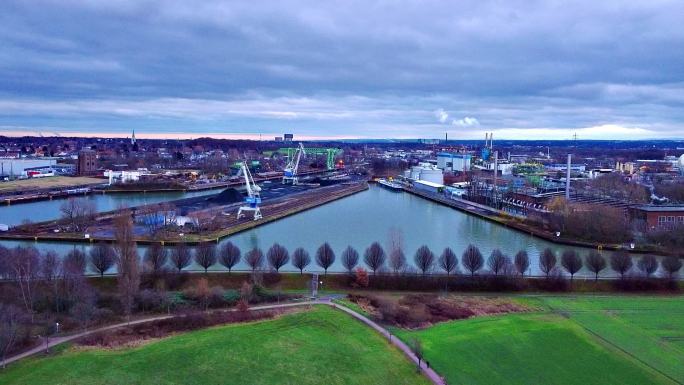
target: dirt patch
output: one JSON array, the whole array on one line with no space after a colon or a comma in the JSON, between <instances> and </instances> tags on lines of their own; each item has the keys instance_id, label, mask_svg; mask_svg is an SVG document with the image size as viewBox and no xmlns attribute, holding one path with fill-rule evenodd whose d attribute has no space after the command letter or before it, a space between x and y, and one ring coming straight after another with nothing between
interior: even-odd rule
<instances>
[{"instance_id":1,"label":"dirt patch","mask_svg":"<svg viewBox=\"0 0 684 385\"><path fill-rule=\"evenodd\" d=\"M213 326L234 323L240 323L260 320L273 319L283 314L297 311L297 309L280 309L276 310L242 311L221 311L209 313L195 312L185 314L172 318L105 331L86 336L76 341L73 348L79 350L102 349L120 349L141 346L172 335Z\"/></svg>"},{"instance_id":2,"label":"dirt patch","mask_svg":"<svg viewBox=\"0 0 684 385\"><path fill-rule=\"evenodd\" d=\"M396 326L411 329L428 327L436 323L480 316L530 311L530 308L505 298L490 297L458 296L440 297L436 295L420 294L415 294L398 297L384 297L350 294L349 299L370 314L374 318L382 322Z\"/></svg>"}]
</instances>

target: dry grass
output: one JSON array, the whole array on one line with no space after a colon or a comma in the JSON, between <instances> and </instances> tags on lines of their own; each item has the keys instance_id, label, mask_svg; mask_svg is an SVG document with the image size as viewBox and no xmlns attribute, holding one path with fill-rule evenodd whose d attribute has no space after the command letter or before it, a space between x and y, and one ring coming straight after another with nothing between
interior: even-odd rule
<instances>
[{"instance_id":1,"label":"dry grass","mask_svg":"<svg viewBox=\"0 0 684 385\"><path fill-rule=\"evenodd\" d=\"M56 188L61 188L75 186L94 184L100 184L105 183L105 180L100 178L86 177L78 177L56 176L54 177L50 177L0 182L0 192L8 192L20 190L45 189Z\"/></svg>"}]
</instances>

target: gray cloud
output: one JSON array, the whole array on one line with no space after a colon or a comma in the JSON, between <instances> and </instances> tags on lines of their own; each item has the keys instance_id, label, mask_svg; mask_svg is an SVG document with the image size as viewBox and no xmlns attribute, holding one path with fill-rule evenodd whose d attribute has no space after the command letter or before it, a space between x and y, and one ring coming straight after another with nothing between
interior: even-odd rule
<instances>
[{"instance_id":1,"label":"gray cloud","mask_svg":"<svg viewBox=\"0 0 684 385\"><path fill-rule=\"evenodd\" d=\"M684 32L679 15L684 14L682 1L570 1L462 1L350 1L337 4L312 1L253 2L241 1L153 1L123 0L100 2L69 0L5 1L0 6L0 126L54 126L77 130L94 129L128 131L132 126L159 132L183 129L200 133L220 129L246 133L293 128L309 134L328 133L333 136L440 137L445 129L471 130L479 138L479 130L541 130L565 139L567 130L591 127L623 127L625 135L658 136L683 136L684 106ZM604 130L606 138L615 135L613 128ZM445 124L451 116L456 125Z\"/></svg>"}]
</instances>

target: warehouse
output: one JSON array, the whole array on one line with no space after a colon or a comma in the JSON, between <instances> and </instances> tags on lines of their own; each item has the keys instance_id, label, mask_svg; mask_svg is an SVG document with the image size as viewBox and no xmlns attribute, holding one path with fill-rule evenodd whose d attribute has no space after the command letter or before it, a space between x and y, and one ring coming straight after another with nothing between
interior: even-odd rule
<instances>
[{"instance_id":1,"label":"warehouse","mask_svg":"<svg viewBox=\"0 0 684 385\"><path fill-rule=\"evenodd\" d=\"M6 158L0 158L0 177L12 179L17 178L24 178L28 176L27 171L32 170L46 168L50 168L56 165L57 161L55 158L34 158L28 159Z\"/></svg>"}]
</instances>

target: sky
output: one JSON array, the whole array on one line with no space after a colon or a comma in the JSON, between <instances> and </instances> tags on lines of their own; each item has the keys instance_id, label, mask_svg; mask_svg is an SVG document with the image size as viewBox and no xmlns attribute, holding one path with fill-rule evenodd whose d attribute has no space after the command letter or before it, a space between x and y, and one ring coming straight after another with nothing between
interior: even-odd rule
<instances>
[{"instance_id":1,"label":"sky","mask_svg":"<svg viewBox=\"0 0 684 385\"><path fill-rule=\"evenodd\" d=\"M187 137L268 138L288 132L305 139L342 138L427 138L484 139L484 132L493 132L495 138L569 140L575 133L579 139L622 139L684 138L684 2L655 0L547 1L523 0L395 1L306 1L68 0L1 0L0 5L0 135L44 135L125 136L135 129L137 137Z\"/></svg>"}]
</instances>

